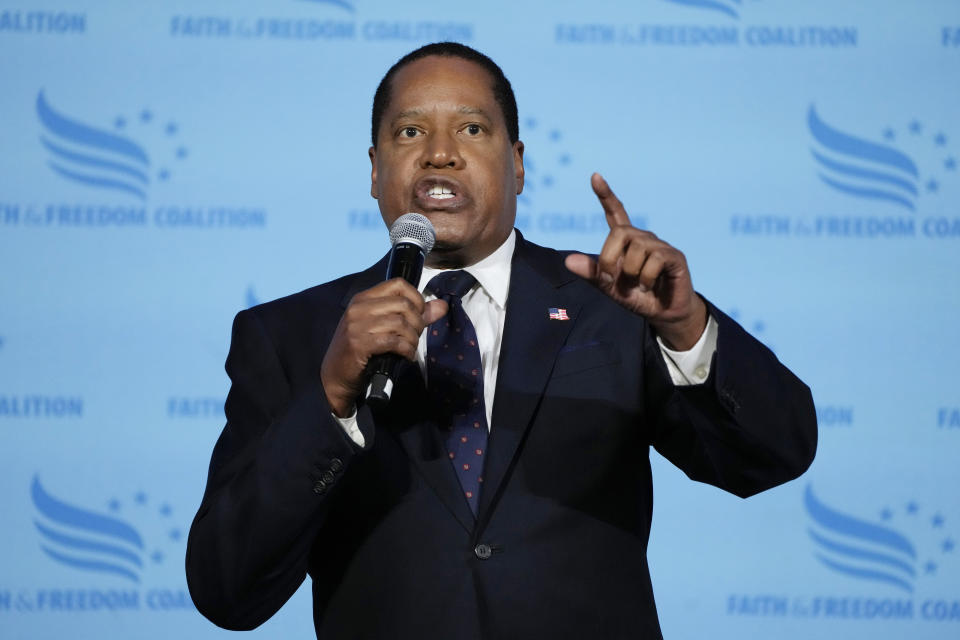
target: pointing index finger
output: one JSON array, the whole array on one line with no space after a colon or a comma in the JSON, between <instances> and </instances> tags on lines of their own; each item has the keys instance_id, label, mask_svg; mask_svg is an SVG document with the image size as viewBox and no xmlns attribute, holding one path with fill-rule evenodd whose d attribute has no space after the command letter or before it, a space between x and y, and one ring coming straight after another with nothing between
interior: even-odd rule
<instances>
[{"instance_id":1,"label":"pointing index finger","mask_svg":"<svg viewBox=\"0 0 960 640\"><path fill-rule=\"evenodd\" d=\"M629 227L630 223L629 217L622 203L612 191L604 178L598 173L593 173L591 177L591 185L603 208L605 213L608 225L611 229L617 226L625 225Z\"/></svg>"}]
</instances>

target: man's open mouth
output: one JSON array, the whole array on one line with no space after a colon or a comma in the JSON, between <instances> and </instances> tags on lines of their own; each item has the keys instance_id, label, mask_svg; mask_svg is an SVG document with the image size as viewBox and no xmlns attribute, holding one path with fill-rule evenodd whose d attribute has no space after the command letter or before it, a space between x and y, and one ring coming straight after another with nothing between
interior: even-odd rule
<instances>
[{"instance_id":1,"label":"man's open mouth","mask_svg":"<svg viewBox=\"0 0 960 640\"><path fill-rule=\"evenodd\" d=\"M417 184L414 191L416 203L425 210L438 209L455 209L463 205L467 200L464 189L457 181L444 177L430 177L420 180Z\"/></svg>"}]
</instances>

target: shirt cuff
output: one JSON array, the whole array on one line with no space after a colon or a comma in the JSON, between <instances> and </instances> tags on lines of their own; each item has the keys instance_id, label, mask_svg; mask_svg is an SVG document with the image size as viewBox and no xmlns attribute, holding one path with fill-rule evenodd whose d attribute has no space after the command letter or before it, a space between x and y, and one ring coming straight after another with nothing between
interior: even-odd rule
<instances>
[{"instance_id":1,"label":"shirt cuff","mask_svg":"<svg viewBox=\"0 0 960 640\"><path fill-rule=\"evenodd\" d=\"M716 350L718 329L717 323L711 314L708 319L707 326L696 344L690 349L686 351L677 351L667 348L658 335L657 341L673 383L678 386L686 386L704 383L709 376L712 358Z\"/></svg>"},{"instance_id":2,"label":"shirt cuff","mask_svg":"<svg viewBox=\"0 0 960 640\"><path fill-rule=\"evenodd\" d=\"M348 437L359 447L363 448L365 445L365 440L357 422L357 410L355 405L350 415L342 419L331 412L332 416L345 432Z\"/></svg>"}]
</instances>

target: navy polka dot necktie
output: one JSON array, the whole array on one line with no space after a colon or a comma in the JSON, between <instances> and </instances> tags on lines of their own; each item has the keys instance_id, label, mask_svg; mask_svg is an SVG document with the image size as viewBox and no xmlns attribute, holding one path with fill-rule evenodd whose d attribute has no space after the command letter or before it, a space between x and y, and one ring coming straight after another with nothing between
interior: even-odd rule
<instances>
[{"instance_id":1,"label":"navy polka dot necktie","mask_svg":"<svg viewBox=\"0 0 960 640\"><path fill-rule=\"evenodd\" d=\"M427 328L427 385L440 427L447 430L447 453L453 465L472 513L477 514L480 489L482 484L483 462L488 440L488 431L485 410L482 367L476 332L462 305L461 299L476 283L476 279L464 270L442 272L431 279L426 289L449 304L448 314Z\"/></svg>"}]
</instances>

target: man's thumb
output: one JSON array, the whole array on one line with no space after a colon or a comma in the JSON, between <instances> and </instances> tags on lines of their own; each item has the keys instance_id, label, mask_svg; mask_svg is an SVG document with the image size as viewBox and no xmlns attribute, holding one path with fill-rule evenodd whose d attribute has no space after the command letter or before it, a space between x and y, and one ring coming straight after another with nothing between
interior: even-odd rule
<instances>
[{"instance_id":1,"label":"man's thumb","mask_svg":"<svg viewBox=\"0 0 960 640\"><path fill-rule=\"evenodd\" d=\"M448 306L447 302L441 299L437 299L426 303L423 314L423 318L426 325L429 325L446 315L448 311Z\"/></svg>"},{"instance_id":2,"label":"man's thumb","mask_svg":"<svg viewBox=\"0 0 960 640\"><path fill-rule=\"evenodd\" d=\"M596 283L598 270L596 260L584 254L574 253L567 256L565 260L565 265L568 270L592 283Z\"/></svg>"}]
</instances>

